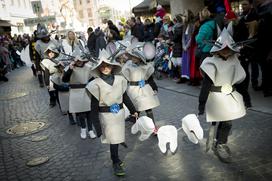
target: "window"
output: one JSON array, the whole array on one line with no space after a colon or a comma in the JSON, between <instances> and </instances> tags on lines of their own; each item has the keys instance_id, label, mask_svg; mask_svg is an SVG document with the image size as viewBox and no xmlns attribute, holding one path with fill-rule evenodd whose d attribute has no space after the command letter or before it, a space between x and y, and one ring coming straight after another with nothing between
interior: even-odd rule
<instances>
[{"instance_id":1,"label":"window","mask_svg":"<svg viewBox=\"0 0 272 181\"><path fill-rule=\"evenodd\" d=\"M88 17L92 17L93 16L92 11L91 7L90 9L89 7L87 10L88 13Z\"/></svg>"},{"instance_id":2,"label":"window","mask_svg":"<svg viewBox=\"0 0 272 181\"><path fill-rule=\"evenodd\" d=\"M23 33L24 28L24 24L22 23L17 23L17 28L19 33Z\"/></svg>"},{"instance_id":3,"label":"window","mask_svg":"<svg viewBox=\"0 0 272 181\"><path fill-rule=\"evenodd\" d=\"M81 11L83 10L79 11L79 18L83 19L84 15L83 17L83 11Z\"/></svg>"}]
</instances>

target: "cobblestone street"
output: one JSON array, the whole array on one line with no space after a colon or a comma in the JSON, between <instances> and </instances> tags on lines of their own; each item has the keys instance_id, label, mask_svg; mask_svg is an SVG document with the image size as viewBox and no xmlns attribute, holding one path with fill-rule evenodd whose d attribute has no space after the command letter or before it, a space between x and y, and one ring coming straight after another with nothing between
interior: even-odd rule
<instances>
[{"instance_id":1,"label":"cobblestone street","mask_svg":"<svg viewBox=\"0 0 272 181\"><path fill-rule=\"evenodd\" d=\"M120 147L120 158L125 161L126 176L122 178L114 177L109 152L109 145L101 144L100 139L91 139L81 140L80 135L80 127L69 125L68 117L61 114L57 106L49 109L49 100L47 90L38 86L38 80L32 76L30 68L23 67L9 74L7 83L0 82L0 140L1 144L0 153L0 181L13 180L28 181L33 180L37 181L58 180L77 180L81 181L92 180L101 180L105 181L116 180L127 180L131 181L156 180L199 181L206 180L222 181L262 181L271 180L272 174L272 124L271 99L256 96L255 108L249 110L244 118L233 121L233 127L229 142L230 149L232 150L234 163L228 164L222 163L212 152L206 153L205 146L208 124L201 118L201 124L204 130L204 138L197 146L189 141L182 130L178 133L178 149L175 155L170 154L164 155L159 150L157 138L153 136L144 142L138 141L138 135L130 134L131 123L126 123L126 142L129 148ZM169 79L157 81L159 88L159 95L161 106L155 110L154 114L158 125L170 124L181 128L181 118L188 114L197 112L199 88L176 84ZM41 121L46 123L46 127L35 133L23 136L12 136L5 133L8 129L18 123L26 122L29 121ZM40 156L49 156L49 161L39 166L31 167L25 165L27 161ZM33 136L49 136L46 140L38 142L32 142ZM17 98L13 95L23 93L27 94Z\"/></svg>"}]
</instances>

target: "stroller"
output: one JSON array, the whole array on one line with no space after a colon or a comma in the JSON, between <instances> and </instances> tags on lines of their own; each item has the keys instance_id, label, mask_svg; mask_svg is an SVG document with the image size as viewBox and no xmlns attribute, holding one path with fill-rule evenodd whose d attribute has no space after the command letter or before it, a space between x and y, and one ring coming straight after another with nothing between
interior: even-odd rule
<instances>
[{"instance_id":1,"label":"stroller","mask_svg":"<svg viewBox=\"0 0 272 181\"><path fill-rule=\"evenodd\" d=\"M156 54L154 60L154 66L155 70L154 75L157 80L161 80L163 78L162 74L168 74L169 70L169 68L168 64L170 60L169 57L169 51L170 53L169 45L166 43L162 41L163 42L157 42L156 45Z\"/></svg>"}]
</instances>

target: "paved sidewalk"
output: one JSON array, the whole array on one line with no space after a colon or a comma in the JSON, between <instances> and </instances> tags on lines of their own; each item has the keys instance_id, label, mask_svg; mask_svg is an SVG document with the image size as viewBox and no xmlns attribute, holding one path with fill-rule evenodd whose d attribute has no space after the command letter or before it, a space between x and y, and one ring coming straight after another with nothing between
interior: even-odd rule
<instances>
[{"instance_id":1,"label":"paved sidewalk","mask_svg":"<svg viewBox=\"0 0 272 181\"><path fill-rule=\"evenodd\" d=\"M189 142L182 130L178 134L178 150L174 156L170 153L163 155L159 150L156 137L152 137L141 143L135 135L130 134L131 123L126 123L126 141L129 148L120 147L120 157L124 160L127 175L123 178L113 177L108 145L101 144L100 139L90 140L92 139L81 140L79 134L79 127L69 125L67 117L62 115L57 107L49 108L49 100L47 90L43 88L39 88L37 79L32 76L30 69L25 67L8 74L9 82L5 83L0 82L0 180L18 180L22 181L37 180L45 181L50 180L78 180L82 181L91 180L101 180L105 181L118 180L140 181L151 180L173 180L196 181L205 180L250 181L271 180L272 172L272 131L272 111L267 100L272 100L261 96L253 98L254 110L249 110L247 115L242 119L233 121L232 134L229 138L229 144L233 154L234 162L230 164L221 163L212 153L205 153L205 138L197 146ZM197 108L199 88L192 87L185 85L177 85L173 81L165 79L157 82L159 87L159 95L161 106L153 111L159 125L171 124L178 128L181 126L180 119L190 113L196 113ZM9 128L17 123L31 121L43 120L47 123L48 127L34 134L16 137L9 136L4 132ZM39 166L33 167L26 166L26 162L36 156L49 156L49 161ZM26 92L27 96L7 100L2 98L7 95L12 95L20 92ZM31 142L32 136L48 136L47 140L39 142ZM208 124L201 120L206 138Z\"/></svg>"}]
</instances>

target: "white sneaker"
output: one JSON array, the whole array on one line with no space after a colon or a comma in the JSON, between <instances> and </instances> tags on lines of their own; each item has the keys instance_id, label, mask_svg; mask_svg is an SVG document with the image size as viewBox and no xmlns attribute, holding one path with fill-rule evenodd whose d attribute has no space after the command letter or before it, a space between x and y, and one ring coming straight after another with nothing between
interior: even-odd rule
<instances>
[{"instance_id":1,"label":"white sneaker","mask_svg":"<svg viewBox=\"0 0 272 181\"><path fill-rule=\"evenodd\" d=\"M95 137L96 139L96 136L94 132L95 131L90 130L89 133L90 138L94 139Z\"/></svg>"},{"instance_id":2,"label":"white sneaker","mask_svg":"<svg viewBox=\"0 0 272 181\"><path fill-rule=\"evenodd\" d=\"M86 139L87 137L87 135L86 130L87 132L86 128L81 128L81 132L80 135L82 139Z\"/></svg>"}]
</instances>

